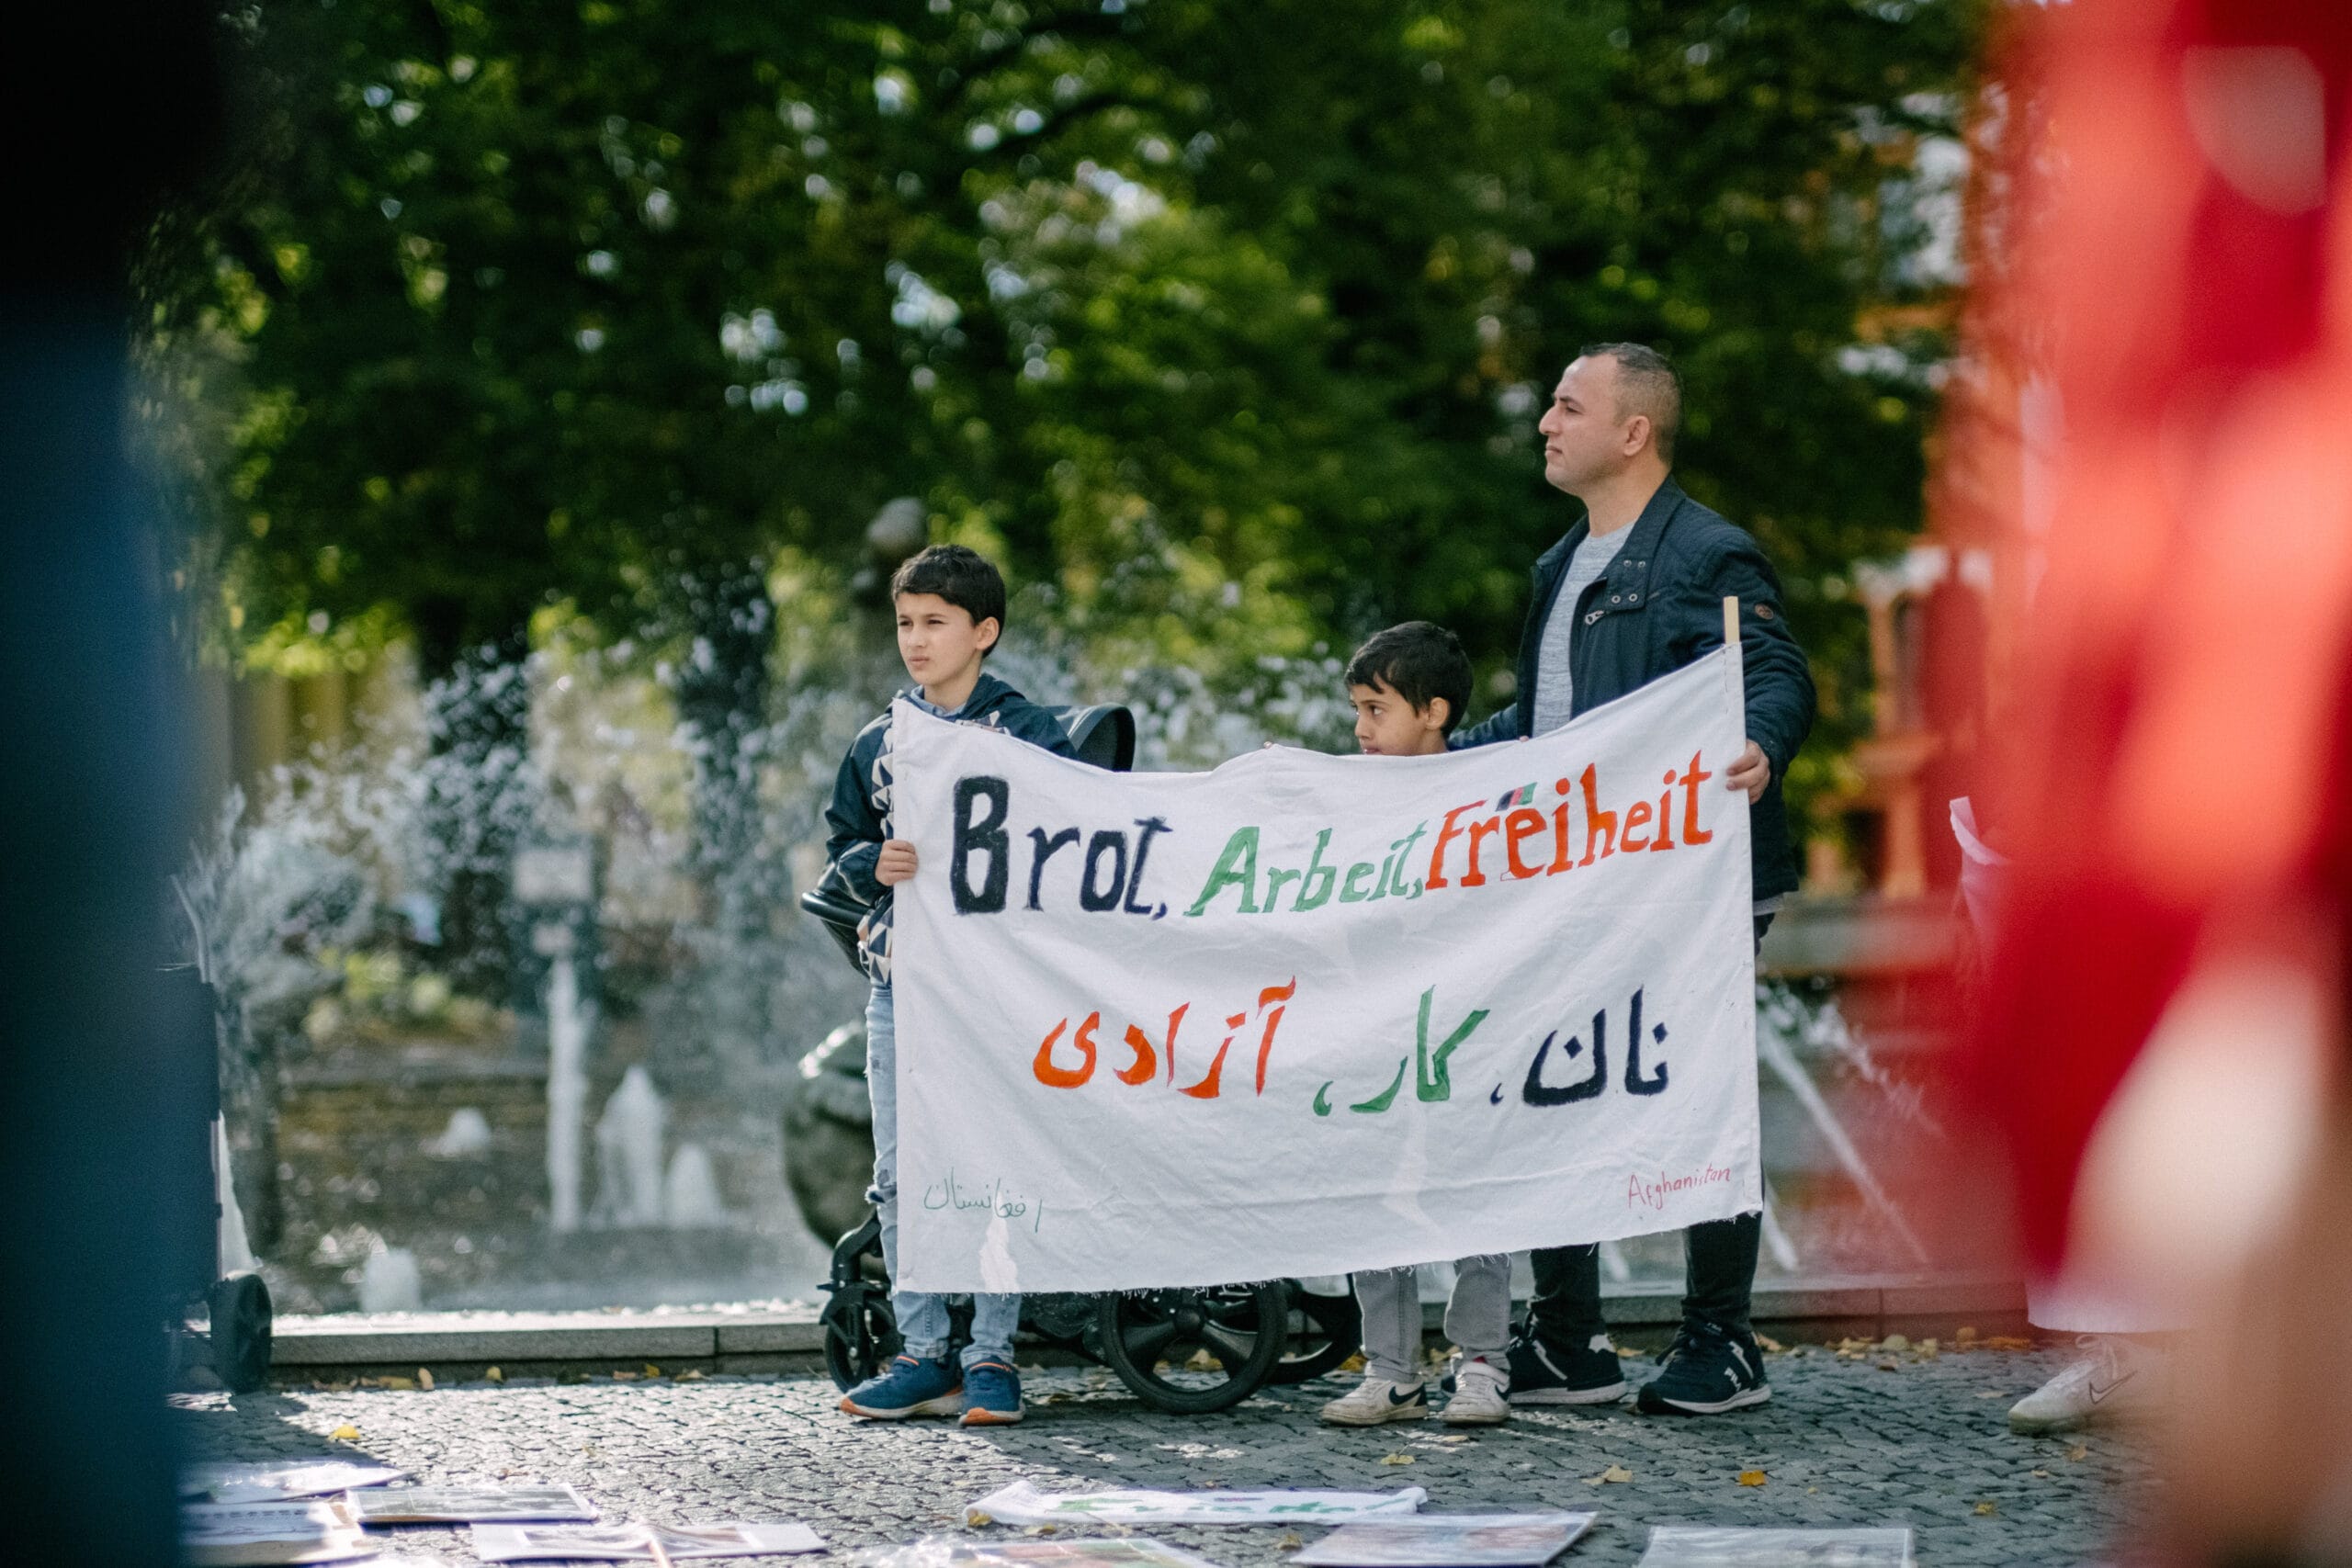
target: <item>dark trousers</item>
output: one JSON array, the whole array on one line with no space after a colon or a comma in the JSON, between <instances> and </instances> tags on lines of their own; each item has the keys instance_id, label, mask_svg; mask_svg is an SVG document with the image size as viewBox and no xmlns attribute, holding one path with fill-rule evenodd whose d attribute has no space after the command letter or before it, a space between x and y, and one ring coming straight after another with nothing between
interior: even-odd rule
<instances>
[{"instance_id":1,"label":"dark trousers","mask_svg":"<svg viewBox=\"0 0 2352 1568\"><path fill-rule=\"evenodd\" d=\"M1685 1321L1702 1321L1741 1332L1750 1331L1750 1304L1760 1245L1761 1213L1753 1212L1732 1219L1694 1224L1686 1229L1686 1292L1681 1305ZM1597 1245L1537 1249L1531 1255L1535 1292L1529 1309L1528 1332L1539 1341L1562 1348L1583 1348L1607 1329L1601 1313ZM1755 941L1758 949L1773 917L1768 914L1755 919Z\"/></svg>"}]
</instances>

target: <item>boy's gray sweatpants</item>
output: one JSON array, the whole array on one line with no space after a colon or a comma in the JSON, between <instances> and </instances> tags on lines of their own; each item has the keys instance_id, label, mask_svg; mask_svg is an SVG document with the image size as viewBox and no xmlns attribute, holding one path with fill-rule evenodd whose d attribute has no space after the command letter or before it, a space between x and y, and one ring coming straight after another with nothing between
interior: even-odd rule
<instances>
[{"instance_id":1,"label":"boy's gray sweatpants","mask_svg":"<svg viewBox=\"0 0 2352 1568\"><path fill-rule=\"evenodd\" d=\"M1407 1384L1421 1382L1419 1363L1423 1327L1415 1269L1408 1268L1356 1272L1352 1280L1363 1319L1363 1346L1370 1376ZM1443 1318L1444 1332L1467 1359L1486 1359L1508 1376L1507 1352L1510 1320L1510 1259L1507 1254L1472 1256L1455 1260L1456 1278Z\"/></svg>"}]
</instances>

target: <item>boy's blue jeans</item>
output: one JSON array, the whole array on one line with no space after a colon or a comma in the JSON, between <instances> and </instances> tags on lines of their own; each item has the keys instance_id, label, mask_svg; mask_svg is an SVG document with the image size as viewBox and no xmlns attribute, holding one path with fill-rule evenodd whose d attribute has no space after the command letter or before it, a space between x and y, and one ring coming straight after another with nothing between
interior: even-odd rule
<instances>
[{"instance_id":1,"label":"boy's blue jeans","mask_svg":"<svg viewBox=\"0 0 2352 1568\"><path fill-rule=\"evenodd\" d=\"M949 1296L898 1289L898 1217L894 1002L891 987L885 983L873 987L867 1010L867 1068L875 1151L875 1181L867 1195L878 1210L885 1262L894 1282L893 1307L905 1354L927 1360L944 1358L950 1344ZM1017 1293L975 1293L972 1340L961 1355L966 1369L987 1359L1012 1365L1012 1341L1018 1324L1021 1298Z\"/></svg>"}]
</instances>

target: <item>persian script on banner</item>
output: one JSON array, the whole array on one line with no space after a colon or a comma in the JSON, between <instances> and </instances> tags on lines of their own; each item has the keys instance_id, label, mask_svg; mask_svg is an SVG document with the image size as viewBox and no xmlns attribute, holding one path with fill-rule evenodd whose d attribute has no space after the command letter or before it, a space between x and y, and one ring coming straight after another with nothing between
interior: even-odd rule
<instances>
[{"instance_id":1,"label":"persian script on banner","mask_svg":"<svg viewBox=\"0 0 2352 1568\"><path fill-rule=\"evenodd\" d=\"M1293 749L1260 750L1204 774L1113 774L1055 757L997 731L894 708L892 748L897 830L917 845L920 873L897 891L895 942L901 1285L924 1291L1092 1291L1323 1274L1657 1232L1759 1208L1747 801L1721 777L1746 744L1736 648L1722 649L1542 738L1424 758L1331 757Z\"/></svg>"}]
</instances>

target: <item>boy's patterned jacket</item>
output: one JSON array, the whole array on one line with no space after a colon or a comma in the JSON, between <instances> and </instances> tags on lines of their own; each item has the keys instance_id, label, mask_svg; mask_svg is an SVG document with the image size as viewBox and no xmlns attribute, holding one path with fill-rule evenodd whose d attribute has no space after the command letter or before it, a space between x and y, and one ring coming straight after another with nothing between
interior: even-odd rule
<instances>
[{"instance_id":1,"label":"boy's patterned jacket","mask_svg":"<svg viewBox=\"0 0 2352 1568\"><path fill-rule=\"evenodd\" d=\"M820 886L867 908L859 928L861 957L870 976L880 986L890 983L891 889L876 880L875 869L882 842L895 836L892 818L889 711L886 710L857 734L841 765L832 798L827 809L829 863ZM1076 755L1066 731L1051 712L1033 703L1004 682L984 672L955 721L995 727L1065 758Z\"/></svg>"}]
</instances>

